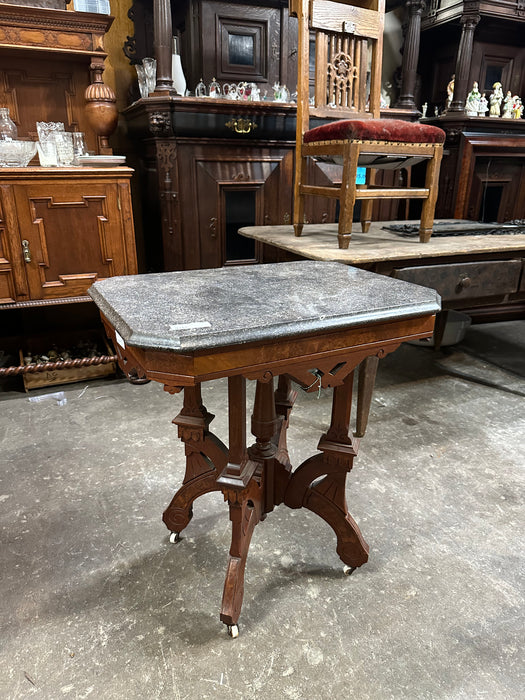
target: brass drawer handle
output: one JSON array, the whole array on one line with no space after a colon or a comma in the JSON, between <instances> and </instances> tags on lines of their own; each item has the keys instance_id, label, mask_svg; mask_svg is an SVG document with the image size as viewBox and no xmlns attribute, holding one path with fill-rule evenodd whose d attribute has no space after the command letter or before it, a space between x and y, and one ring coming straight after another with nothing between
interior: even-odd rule
<instances>
[{"instance_id":1,"label":"brass drawer handle","mask_svg":"<svg viewBox=\"0 0 525 700\"><path fill-rule=\"evenodd\" d=\"M31 254L29 246L29 241L25 239L23 240L22 241L22 246L24 261L29 264L32 260Z\"/></svg>"},{"instance_id":2,"label":"brass drawer handle","mask_svg":"<svg viewBox=\"0 0 525 700\"><path fill-rule=\"evenodd\" d=\"M470 277L469 278L468 276L461 279L458 284L459 288L463 288L464 289L468 288L472 285L472 281Z\"/></svg>"},{"instance_id":3,"label":"brass drawer handle","mask_svg":"<svg viewBox=\"0 0 525 700\"><path fill-rule=\"evenodd\" d=\"M231 120L226 122L225 126L230 129L236 133L241 134L249 134L253 130L257 128L257 124L250 119L244 118L238 118L240 119Z\"/></svg>"}]
</instances>

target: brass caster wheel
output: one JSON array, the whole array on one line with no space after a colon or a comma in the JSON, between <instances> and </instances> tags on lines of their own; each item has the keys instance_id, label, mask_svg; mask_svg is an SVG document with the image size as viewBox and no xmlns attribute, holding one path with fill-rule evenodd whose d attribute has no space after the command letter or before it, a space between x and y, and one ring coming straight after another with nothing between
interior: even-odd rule
<instances>
[{"instance_id":1,"label":"brass caster wheel","mask_svg":"<svg viewBox=\"0 0 525 700\"><path fill-rule=\"evenodd\" d=\"M351 567L347 565L346 564L343 568L343 572L346 576L350 576L355 570L358 567Z\"/></svg>"},{"instance_id":2,"label":"brass caster wheel","mask_svg":"<svg viewBox=\"0 0 525 700\"><path fill-rule=\"evenodd\" d=\"M237 638L239 635L239 630L238 625L234 624L236 625L227 625L228 635L233 638Z\"/></svg>"},{"instance_id":3,"label":"brass caster wheel","mask_svg":"<svg viewBox=\"0 0 525 700\"><path fill-rule=\"evenodd\" d=\"M181 537L179 533L177 532L171 532L169 539L170 543L178 543L181 539Z\"/></svg>"}]
</instances>

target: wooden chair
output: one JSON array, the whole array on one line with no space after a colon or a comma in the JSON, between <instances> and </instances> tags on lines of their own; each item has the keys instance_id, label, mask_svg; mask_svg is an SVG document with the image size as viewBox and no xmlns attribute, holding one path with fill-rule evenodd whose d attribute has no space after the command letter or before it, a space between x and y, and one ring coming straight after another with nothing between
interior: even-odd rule
<instances>
[{"instance_id":1,"label":"wooden chair","mask_svg":"<svg viewBox=\"0 0 525 700\"><path fill-rule=\"evenodd\" d=\"M290 12L298 17L298 82L295 183L294 188L294 229L296 237L302 234L306 196L314 195L339 199L340 207L338 233L339 248L347 248L350 241L355 200L362 200L361 226L365 233L370 227L373 200L380 198L417 198L424 201L419 231L420 242L427 242L431 237L437 195L439 170L445 133L437 127L393 119L380 119L381 71L385 0L354 0L353 4L345 0L290 0ZM408 167L423 159L427 160L425 187L386 188L372 185L372 169ZM307 161L310 157L343 164L341 186L317 186L307 183ZM315 75L314 104L310 105L310 61L312 40L315 35ZM366 185L356 185L357 165L367 167ZM310 117L335 120L310 129Z\"/></svg>"}]
</instances>

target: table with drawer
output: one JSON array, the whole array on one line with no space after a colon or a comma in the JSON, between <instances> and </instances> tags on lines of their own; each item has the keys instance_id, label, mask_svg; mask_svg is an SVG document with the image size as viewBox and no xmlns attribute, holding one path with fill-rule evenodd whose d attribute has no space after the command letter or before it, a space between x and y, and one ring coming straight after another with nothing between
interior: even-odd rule
<instances>
[{"instance_id":1,"label":"table with drawer","mask_svg":"<svg viewBox=\"0 0 525 700\"><path fill-rule=\"evenodd\" d=\"M339 250L337 246L337 224L305 226L301 238L294 237L292 226L245 227L239 232L264 244L265 262L283 261L301 258L340 262L436 289L441 297L443 310L436 324L436 339L438 343L446 321L447 312L452 309L462 311L478 322L525 317L525 227L483 226L476 227L472 222L465 222L466 233L462 235L433 236L427 244L421 244L416 237L406 237L384 227L393 223L374 222L367 234L360 232L357 223L348 250ZM460 222L453 220L450 227L461 229Z\"/></svg>"}]
</instances>

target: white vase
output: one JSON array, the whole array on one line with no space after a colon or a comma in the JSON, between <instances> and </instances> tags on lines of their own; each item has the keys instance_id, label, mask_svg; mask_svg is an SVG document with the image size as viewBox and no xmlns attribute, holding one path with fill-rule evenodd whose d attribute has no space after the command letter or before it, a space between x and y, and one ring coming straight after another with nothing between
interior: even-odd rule
<instances>
[{"instance_id":1,"label":"white vase","mask_svg":"<svg viewBox=\"0 0 525 700\"><path fill-rule=\"evenodd\" d=\"M184 96L186 92L186 81L182 67L181 62L181 56L175 53L172 56L172 74L173 86L178 94Z\"/></svg>"}]
</instances>

